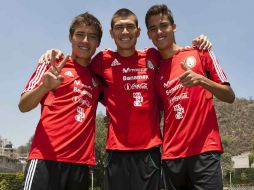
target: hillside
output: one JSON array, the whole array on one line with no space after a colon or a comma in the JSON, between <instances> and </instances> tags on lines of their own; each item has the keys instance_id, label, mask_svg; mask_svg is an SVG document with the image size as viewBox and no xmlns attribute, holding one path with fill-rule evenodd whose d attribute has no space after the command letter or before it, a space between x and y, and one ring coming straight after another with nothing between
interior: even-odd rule
<instances>
[{"instance_id":1,"label":"hillside","mask_svg":"<svg viewBox=\"0 0 254 190\"><path fill-rule=\"evenodd\" d=\"M245 99L236 98L235 102L233 104L229 104L221 102L215 99L215 104L217 115L219 121L219 125L222 138L228 140L228 149L232 155L236 155L251 149L251 142L254 138L254 100L252 99L249 100Z\"/></svg>"}]
</instances>

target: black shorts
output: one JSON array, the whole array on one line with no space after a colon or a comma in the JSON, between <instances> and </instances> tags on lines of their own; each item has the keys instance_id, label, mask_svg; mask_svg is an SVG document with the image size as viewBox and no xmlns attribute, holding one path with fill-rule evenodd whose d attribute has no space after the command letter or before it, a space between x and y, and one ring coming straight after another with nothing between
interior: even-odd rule
<instances>
[{"instance_id":1,"label":"black shorts","mask_svg":"<svg viewBox=\"0 0 254 190\"><path fill-rule=\"evenodd\" d=\"M160 173L161 159L160 148L153 148L148 150L126 151L116 151L118 150L107 151L107 156L105 162L105 190L160 190Z\"/></svg>"},{"instance_id":2,"label":"black shorts","mask_svg":"<svg viewBox=\"0 0 254 190\"><path fill-rule=\"evenodd\" d=\"M184 158L168 160L162 160L162 175L163 185L165 190L191 190L195 189L200 190L223 190L222 172L220 163L221 153L219 152L207 152L202 154L194 156Z\"/></svg>"},{"instance_id":3,"label":"black shorts","mask_svg":"<svg viewBox=\"0 0 254 190\"><path fill-rule=\"evenodd\" d=\"M34 159L36 160L29 160L26 167L25 172L24 190L39 190L37 189L44 190L89 190L89 166L84 164L79 164L63 162L50 161L46 160L40 160Z\"/></svg>"}]
</instances>

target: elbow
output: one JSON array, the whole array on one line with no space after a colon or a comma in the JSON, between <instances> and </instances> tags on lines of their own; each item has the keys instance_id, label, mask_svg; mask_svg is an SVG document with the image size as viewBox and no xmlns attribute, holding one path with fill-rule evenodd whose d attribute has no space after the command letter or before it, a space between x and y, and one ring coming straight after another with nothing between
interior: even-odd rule
<instances>
[{"instance_id":1,"label":"elbow","mask_svg":"<svg viewBox=\"0 0 254 190\"><path fill-rule=\"evenodd\" d=\"M233 96L231 98L229 103L231 103L232 104L235 100L235 94L233 94Z\"/></svg>"},{"instance_id":2,"label":"elbow","mask_svg":"<svg viewBox=\"0 0 254 190\"><path fill-rule=\"evenodd\" d=\"M232 104L235 100L235 95L233 91L232 91L228 97L226 101L228 103Z\"/></svg>"},{"instance_id":3,"label":"elbow","mask_svg":"<svg viewBox=\"0 0 254 190\"><path fill-rule=\"evenodd\" d=\"M18 105L18 107L21 113L22 112L23 113L28 112L34 108L30 108L26 106L22 103L20 102Z\"/></svg>"},{"instance_id":4,"label":"elbow","mask_svg":"<svg viewBox=\"0 0 254 190\"><path fill-rule=\"evenodd\" d=\"M24 113L30 111L28 110L23 106L19 103L18 107L20 111L20 112Z\"/></svg>"}]
</instances>

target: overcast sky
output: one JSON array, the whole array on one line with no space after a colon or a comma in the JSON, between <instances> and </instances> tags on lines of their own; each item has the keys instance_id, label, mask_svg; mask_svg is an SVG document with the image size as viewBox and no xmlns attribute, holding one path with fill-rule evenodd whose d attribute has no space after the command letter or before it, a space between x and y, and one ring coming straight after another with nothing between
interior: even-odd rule
<instances>
[{"instance_id":1,"label":"overcast sky","mask_svg":"<svg viewBox=\"0 0 254 190\"><path fill-rule=\"evenodd\" d=\"M191 1L177 0L155 1L157 0L126 0L122 1L112 0L93 0L89 1L81 0L45 0L41 1L29 0L10 0L1 2L0 11L1 34L0 39L1 44L0 49L1 70L0 75L1 87L0 92L0 136L7 139L12 142L15 147L25 144L33 134L39 118L39 107L28 113L20 113L17 106L21 92L37 64L37 61L42 53L51 48L56 48L60 49L66 53L71 53L70 44L68 40L68 31L70 23L73 17L83 12L88 11L98 17L102 23L104 31L103 38L99 50L106 48L110 48L115 50L115 45L109 35L110 20L113 13L120 8L128 8L137 14L142 32L136 48L140 49L153 46L147 37L144 22L145 13L151 5L158 3L165 3L172 9L177 27L176 36L177 43L180 45L190 45L192 39L201 34L207 35L213 44L213 50L229 79L237 97L250 98L254 96L254 73L253 75L254 67L253 58L254 29L253 12L254 4L254 0L195 0ZM97 110L105 113L105 109L100 105Z\"/></svg>"}]
</instances>

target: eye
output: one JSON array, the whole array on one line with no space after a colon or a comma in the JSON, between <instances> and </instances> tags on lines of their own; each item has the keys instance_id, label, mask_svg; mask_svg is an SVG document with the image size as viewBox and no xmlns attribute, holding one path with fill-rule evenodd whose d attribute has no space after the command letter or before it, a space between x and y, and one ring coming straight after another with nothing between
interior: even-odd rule
<instances>
[{"instance_id":1,"label":"eye","mask_svg":"<svg viewBox=\"0 0 254 190\"><path fill-rule=\"evenodd\" d=\"M157 31L157 27L153 26L151 28L150 26L148 30L150 30L148 31L153 33Z\"/></svg>"},{"instance_id":2,"label":"eye","mask_svg":"<svg viewBox=\"0 0 254 190\"><path fill-rule=\"evenodd\" d=\"M98 38L99 37L95 34L89 34L88 36L89 40L97 40Z\"/></svg>"},{"instance_id":3,"label":"eye","mask_svg":"<svg viewBox=\"0 0 254 190\"><path fill-rule=\"evenodd\" d=\"M169 25L169 23L162 23L161 25L160 23L160 28L163 29L167 29Z\"/></svg>"},{"instance_id":4,"label":"eye","mask_svg":"<svg viewBox=\"0 0 254 190\"><path fill-rule=\"evenodd\" d=\"M80 39L84 38L84 34L82 33L75 33L75 37L78 39Z\"/></svg>"},{"instance_id":5,"label":"eye","mask_svg":"<svg viewBox=\"0 0 254 190\"><path fill-rule=\"evenodd\" d=\"M128 29L126 30L133 30L137 27L135 25L131 24L129 26L128 24L126 28Z\"/></svg>"},{"instance_id":6,"label":"eye","mask_svg":"<svg viewBox=\"0 0 254 190\"><path fill-rule=\"evenodd\" d=\"M118 25L114 26L115 31L116 30L119 30L120 31L124 29L124 26L122 25Z\"/></svg>"}]
</instances>

